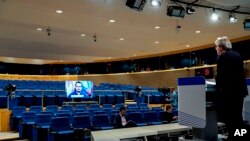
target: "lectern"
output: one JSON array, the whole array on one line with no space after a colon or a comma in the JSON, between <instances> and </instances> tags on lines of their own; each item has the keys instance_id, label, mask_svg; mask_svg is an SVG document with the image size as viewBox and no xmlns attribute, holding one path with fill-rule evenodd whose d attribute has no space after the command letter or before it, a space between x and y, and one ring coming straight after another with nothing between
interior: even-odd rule
<instances>
[{"instance_id":1,"label":"lectern","mask_svg":"<svg viewBox=\"0 0 250 141\"><path fill-rule=\"evenodd\" d=\"M210 84L206 84L205 78L203 77L188 77L184 78L179 78L178 81L178 90L179 94L178 99L178 105L179 109L178 114L179 116L178 121L180 125L183 125L192 127L194 140L202 140L217 141L218 136L217 121L217 117L215 105L215 99L216 95L215 90L215 83L214 85Z\"/></svg>"}]
</instances>

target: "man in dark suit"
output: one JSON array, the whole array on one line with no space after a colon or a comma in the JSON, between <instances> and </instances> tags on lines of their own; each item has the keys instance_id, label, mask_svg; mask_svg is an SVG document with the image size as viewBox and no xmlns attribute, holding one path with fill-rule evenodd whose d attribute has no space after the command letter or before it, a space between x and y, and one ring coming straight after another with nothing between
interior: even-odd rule
<instances>
[{"instance_id":1,"label":"man in dark suit","mask_svg":"<svg viewBox=\"0 0 250 141\"><path fill-rule=\"evenodd\" d=\"M72 98L84 98L89 97L90 94L87 92L83 86L83 84L79 81L78 80L75 84L75 86L74 91L67 97Z\"/></svg>"},{"instance_id":2,"label":"man in dark suit","mask_svg":"<svg viewBox=\"0 0 250 141\"><path fill-rule=\"evenodd\" d=\"M244 73L244 64L242 56L238 53L232 50L231 51L232 45L227 37L219 37L215 42L217 54L218 54L217 67L216 85L217 97L217 106L219 122L220 121L224 122L228 131L228 140L235 140L234 134L237 128L238 129L244 128L243 125L242 111L243 107L244 97L248 94L245 76Z\"/></svg>"},{"instance_id":3,"label":"man in dark suit","mask_svg":"<svg viewBox=\"0 0 250 141\"><path fill-rule=\"evenodd\" d=\"M132 127L136 127L136 125L133 121L129 120L129 122L125 115L126 113L126 109L125 107L121 107L119 111L119 113L115 118L115 124L116 128Z\"/></svg>"}]
</instances>

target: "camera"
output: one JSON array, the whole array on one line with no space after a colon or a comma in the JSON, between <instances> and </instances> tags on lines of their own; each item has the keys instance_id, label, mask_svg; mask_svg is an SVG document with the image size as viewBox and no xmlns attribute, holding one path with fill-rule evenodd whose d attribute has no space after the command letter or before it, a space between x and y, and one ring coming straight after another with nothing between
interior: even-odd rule
<instances>
[{"instance_id":1,"label":"camera","mask_svg":"<svg viewBox=\"0 0 250 141\"><path fill-rule=\"evenodd\" d=\"M8 86L7 84L3 90L10 91L15 91L16 89L16 85L8 84Z\"/></svg>"}]
</instances>

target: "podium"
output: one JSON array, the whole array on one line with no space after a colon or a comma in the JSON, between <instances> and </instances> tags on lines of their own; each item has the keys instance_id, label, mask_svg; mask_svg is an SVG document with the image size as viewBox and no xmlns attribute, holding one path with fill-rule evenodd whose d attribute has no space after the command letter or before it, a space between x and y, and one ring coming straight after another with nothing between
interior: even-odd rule
<instances>
[{"instance_id":1,"label":"podium","mask_svg":"<svg viewBox=\"0 0 250 141\"><path fill-rule=\"evenodd\" d=\"M178 116L179 116L178 121L180 125L188 126L192 127L193 135L193 139L196 140L202 140L217 141L218 137L216 136L218 135L217 128L217 117L215 103L216 96L215 89L215 84L207 84L204 77L186 77L184 78L179 78L178 81L178 89L179 93L178 100L178 108L179 106L178 113L179 111Z\"/></svg>"},{"instance_id":2,"label":"podium","mask_svg":"<svg viewBox=\"0 0 250 141\"><path fill-rule=\"evenodd\" d=\"M0 109L0 132L5 132L10 131L10 123L9 125L11 111L7 109Z\"/></svg>"}]
</instances>

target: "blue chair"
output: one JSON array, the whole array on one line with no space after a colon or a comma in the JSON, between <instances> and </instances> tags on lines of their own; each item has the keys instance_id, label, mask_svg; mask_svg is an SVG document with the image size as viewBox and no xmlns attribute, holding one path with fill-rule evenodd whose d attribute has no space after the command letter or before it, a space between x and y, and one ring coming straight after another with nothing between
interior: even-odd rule
<instances>
[{"instance_id":1,"label":"blue chair","mask_svg":"<svg viewBox=\"0 0 250 141\"><path fill-rule=\"evenodd\" d=\"M75 110L87 110L87 109L86 105L76 105Z\"/></svg>"},{"instance_id":2,"label":"blue chair","mask_svg":"<svg viewBox=\"0 0 250 141\"><path fill-rule=\"evenodd\" d=\"M73 111L73 106L71 105L63 105L61 108L61 110L67 110L71 112Z\"/></svg>"},{"instance_id":3,"label":"blue chair","mask_svg":"<svg viewBox=\"0 0 250 141\"><path fill-rule=\"evenodd\" d=\"M57 115L56 113L54 117L66 117L71 121L72 114L70 113L57 113Z\"/></svg>"},{"instance_id":4,"label":"blue chair","mask_svg":"<svg viewBox=\"0 0 250 141\"><path fill-rule=\"evenodd\" d=\"M56 105L48 105L50 106L46 106L46 111L50 111L54 113L56 113L58 110L58 106Z\"/></svg>"},{"instance_id":5,"label":"blue chair","mask_svg":"<svg viewBox=\"0 0 250 141\"><path fill-rule=\"evenodd\" d=\"M48 139L48 130L50 127L50 121L52 117L52 114L48 114L40 113L41 114L37 114L35 119L35 123L33 129L33 141L47 141Z\"/></svg>"},{"instance_id":6,"label":"blue chair","mask_svg":"<svg viewBox=\"0 0 250 141\"><path fill-rule=\"evenodd\" d=\"M109 121L108 115L106 114L100 114L98 115L94 115L93 118L92 122L93 126L93 129L96 130L101 130L112 129L115 127L111 125Z\"/></svg>"},{"instance_id":7,"label":"blue chair","mask_svg":"<svg viewBox=\"0 0 250 141\"><path fill-rule=\"evenodd\" d=\"M139 103L139 105L138 105L140 110L143 109L149 109L148 104L144 103Z\"/></svg>"},{"instance_id":8,"label":"blue chair","mask_svg":"<svg viewBox=\"0 0 250 141\"><path fill-rule=\"evenodd\" d=\"M78 116L73 116L72 121L72 127L75 129L83 129L88 128L86 129L91 129L92 127L90 119L90 116L88 115L76 115Z\"/></svg>"},{"instance_id":9,"label":"blue chair","mask_svg":"<svg viewBox=\"0 0 250 141\"><path fill-rule=\"evenodd\" d=\"M103 110L108 109L112 110L113 108L112 104L103 104L102 110L103 108Z\"/></svg>"},{"instance_id":10,"label":"blue chair","mask_svg":"<svg viewBox=\"0 0 250 141\"><path fill-rule=\"evenodd\" d=\"M10 126L11 130L13 130L18 131L19 129L19 124L18 126L20 119L21 121L22 116L22 113L26 111L26 107L24 106L16 106L18 107L15 107L12 109L12 113L10 119Z\"/></svg>"},{"instance_id":11,"label":"blue chair","mask_svg":"<svg viewBox=\"0 0 250 141\"><path fill-rule=\"evenodd\" d=\"M51 118L50 126L48 136L48 141L63 141L61 140L69 141L73 141L74 139L74 132L71 128L70 123L70 121L68 117L53 117L55 118Z\"/></svg>"},{"instance_id":12,"label":"blue chair","mask_svg":"<svg viewBox=\"0 0 250 141\"><path fill-rule=\"evenodd\" d=\"M100 110L100 106L97 104L90 104L89 109L90 110Z\"/></svg>"},{"instance_id":13,"label":"blue chair","mask_svg":"<svg viewBox=\"0 0 250 141\"><path fill-rule=\"evenodd\" d=\"M142 113L149 112L150 112L150 109L140 109L139 111Z\"/></svg>"},{"instance_id":14,"label":"blue chair","mask_svg":"<svg viewBox=\"0 0 250 141\"><path fill-rule=\"evenodd\" d=\"M22 115L22 117L19 124L19 137L23 139L27 139L32 140L32 130L34 123L35 125L35 121L36 113L34 112L23 112Z\"/></svg>"},{"instance_id":15,"label":"blue chair","mask_svg":"<svg viewBox=\"0 0 250 141\"><path fill-rule=\"evenodd\" d=\"M43 110L42 106L30 106L30 107L29 111L33 111L37 113L39 113L43 111Z\"/></svg>"},{"instance_id":16,"label":"blue chair","mask_svg":"<svg viewBox=\"0 0 250 141\"><path fill-rule=\"evenodd\" d=\"M82 112L86 112L88 110L81 109L77 109L72 113Z\"/></svg>"},{"instance_id":17,"label":"blue chair","mask_svg":"<svg viewBox=\"0 0 250 141\"><path fill-rule=\"evenodd\" d=\"M109 104L114 104L114 98L115 96L111 93L110 93L106 95L108 101L106 102Z\"/></svg>"},{"instance_id":18,"label":"blue chair","mask_svg":"<svg viewBox=\"0 0 250 141\"><path fill-rule=\"evenodd\" d=\"M162 123L158 118L157 113L155 112L145 112L144 115L144 121L149 125L157 125Z\"/></svg>"},{"instance_id":19,"label":"blue chair","mask_svg":"<svg viewBox=\"0 0 250 141\"><path fill-rule=\"evenodd\" d=\"M117 104L115 105L115 109L118 110L121 108L119 107L124 107L124 104L122 103Z\"/></svg>"},{"instance_id":20,"label":"blue chair","mask_svg":"<svg viewBox=\"0 0 250 141\"><path fill-rule=\"evenodd\" d=\"M72 121L72 126L74 130L74 131L75 140L88 141L86 140L90 141L90 129L92 129L92 127L90 117L89 115L79 115L77 116L73 116Z\"/></svg>"},{"instance_id":21,"label":"blue chair","mask_svg":"<svg viewBox=\"0 0 250 141\"><path fill-rule=\"evenodd\" d=\"M138 108L137 104L128 104L127 107L127 109L134 109L138 110Z\"/></svg>"},{"instance_id":22,"label":"blue chair","mask_svg":"<svg viewBox=\"0 0 250 141\"><path fill-rule=\"evenodd\" d=\"M121 91L119 92L117 92L115 96L115 104L118 103L124 103L124 99L125 101L124 96Z\"/></svg>"},{"instance_id":23,"label":"blue chair","mask_svg":"<svg viewBox=\"0 0 250 141\"><path fill-rule=\"evenodd\" d=\"M90 116L90 113L86 111L84 112L76 112L72 114L72 118L74 116L81 116L79 115L83 116L81 115L86 115Z\"/></svg>"},{"instance_id":24,"label":"blue chair","mask_svg":"<svg viewBox=\"0 0 250 141\"><path fill-rule=\"evenodd\" d=\"M142 114L139 112L131 112L133 113L129 113L128 116L128 120L131 120L136 123L137 126L143 126L147 125L147 122L146 124L142 117Z\"/></svg>"},{"instance_id":25,"label":"blue chair","mask_svg":"<svg viewBox=\"0 0 250 141\"><path fill-rule=\"evenodd\" d=\"M152 107L152 110L150 111L154 111L158 113L162 111L165 111L160 107Z\"/></svg>"},{"instance_id":26,"label":"blue chair","mask_svg":"<svg viewBox=\"0 0 250 141\"><path fill-rule=\"evenodd\" d=\"M106 112L104 111L94 111L93 114L94 115L106 114Z\"/></svg>"},{"instance_id":27,"label":"blue chair","mask_svg":"<svg viewBox=\"0 0 250 141\"><path fill-rule=\"evenodd\" d=\"M167 120L169 120L168 117L168 113L165 111L160 111L158 114L158 118L163 124L167 123L171 122Z\"/></svg>"}]
</instances>

